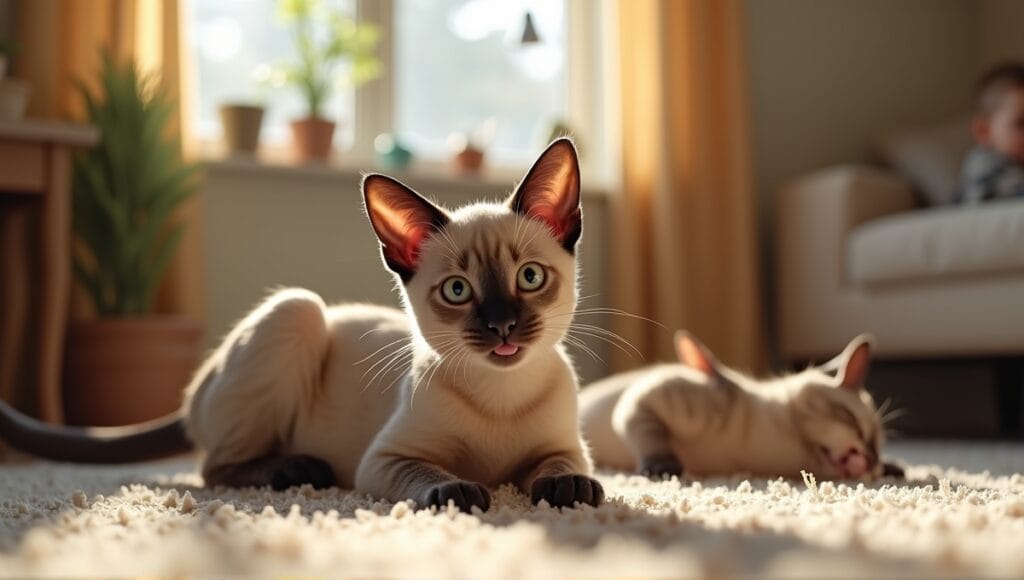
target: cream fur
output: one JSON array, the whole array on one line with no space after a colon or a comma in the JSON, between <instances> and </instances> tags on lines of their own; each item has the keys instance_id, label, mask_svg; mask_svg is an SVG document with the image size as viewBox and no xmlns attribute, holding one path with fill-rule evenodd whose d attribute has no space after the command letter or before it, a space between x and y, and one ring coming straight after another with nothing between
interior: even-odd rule
<instances>
[{"instance_id":1,"label":"cream fur","mask_svg":"<svg viewBox=\"0 0 1024 580\"><path fill-rule=\"evenodd\" d=\"M270 456L308 455L327 462L339 485L391 500L413 499L424 506L442 484L463 481L492 487L510 481L529 494L538 478L592 474L592 464L580 434L577 415L577 378L561 343L574 311L577 296L576 261L544 223L499 204L476 204L451 213L449 224L423 241L415 275L400 287L406 312L370 305L326 305L318 295L302 289L280 290L243 319L205 363L188 391L188 431L204 454L203 475L214 482L223 469ZM447 321L430 307L440 284L453 273L466 277L476 293L486 291L485 270L504 272L502 280L514 294L517 268L528 262L541 263L558 290L540 312L545 331L523 348L522 356L510 366L501 366L462 343L460 322ZM488 261L456 266L459 255L481 248ZM515 246L516 252L487 253L498 241ZM541 172L562 179L572 172ZM401 227L387 231L389 244ZM555 190L552 184L542 183L540 191Z\"/></svg>"},{"instance_id":2,"label":"cream fur","mask_svg":"<svg viewBox=\"0 0 1024 580\"><path fill-rule=\"evenodd\" d=\"M570 361L559 343L564 333L558 326L547 331L515 367L496 368L483 358L445 342L445 325L431 314L427 301L430 287L439 284L449 273L444 260L448 243L459 249L478 243L482 238L520 239L526 249L520 263L535 260L552 265L552 274L561 277L563 284L550 316L567 324L576 300L575 263L538 222L513 216L504 206L477 204L455 212L449 238L437 236L428 240L421 269L402 293L417 326L415 371L403 385L404 395L397 402L394 414L365 455L355 480L356 487L385 498L416 497L425 491L422 486L399 490L385 473L387 457L419 457L446 468L459 478L492 486L512 480L516 470L525 463L554 454L567 458L577 473L591 473L591 466L579 434L576 401L577 380ZM451 389L452 385L473 399L489 416L468 412ZM549 390L554 391L541 408L521 418L517 412ZM527 493L535 476L513 482ZM472 281L481 274L472 263L467 277ZM419 385L412 384L412 377L427 376ZM514 272L511 262L502 265Z\"/></svg>"},{"instance_id":3,"label":"cream fur","mask_svg":"<svg viewBox=\"0 0 1024 580\"><path fill-rule=\"evenodd\" d=\"M884 431L870 396L862 389L849 389L838 386L838 379L813 368L800 373L768 381L759 381L716 364L718 375L703 373L685 364L666 364L611 377L585 388L581 395L581 423L597 465L629 470L643 469L643 459L668 455L676 457L685 474L697 476L747 473L756 475L798 477L803 469L824 478L844 477L835 460L851 448L867 454L869 445L860 434L878 438L878 446L884 445ZM829 414L830 408L844 408L856 422L856 427ZM881 460L864 477L876 477L882 474Z\"/></svg>"}]
</instances>

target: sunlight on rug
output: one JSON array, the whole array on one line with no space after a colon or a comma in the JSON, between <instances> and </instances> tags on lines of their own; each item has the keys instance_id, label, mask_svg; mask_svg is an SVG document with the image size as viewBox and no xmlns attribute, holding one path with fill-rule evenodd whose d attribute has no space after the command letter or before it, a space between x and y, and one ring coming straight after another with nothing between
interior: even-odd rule
<instances>
[{"instance_id":1,"label":"sunlight on rug","mask_svg":"<svg viewBox=\"0 0 1024 580\"><path fill-rule=\"evenodd\" d=\"M337 489L317 491L307 487L276 493L261 489L202 489L192 459L113 467L37 463L0 465L0 570L4 576L279 574L408 577L559 577L752 575L823 577L903 576L940 573L1024 577L1024 449L1020 445L904 444L893 447L892 455L910 461L909 482L884 481L869 485L764 480L660 481L609 473L600 475L610 500L598 509L560 510L530 506L527 498L506 487L496 492L492 509L484 514L414 511L408 503L391 504Z\"/></svg>"}]
</instances>

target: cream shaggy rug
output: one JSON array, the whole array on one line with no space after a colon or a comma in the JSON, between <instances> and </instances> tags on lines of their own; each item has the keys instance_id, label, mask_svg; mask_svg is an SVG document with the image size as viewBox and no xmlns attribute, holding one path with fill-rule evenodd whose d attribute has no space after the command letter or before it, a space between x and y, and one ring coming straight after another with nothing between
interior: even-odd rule
<instances>
[{"instance_id":1,"label":"cream shaggy rug","mask_svg":"<svg viewBox=\"0 0 1024 580\"><path fill-rule=\"evenodd\" d=\"M0 464L0 576L255 575L319 575L353 577L531 577L769 576L838 577L947 575L1024 577L1024 448L1018 444L893 444L890 454L913 463L908 483L883 482L869 486L782 480L653 481L611 473L601 475L609 500L598 509L558 510L533 506L509 487L497 490L491 511L481 514L415 512L407 503L392 504L338 489L319 491L306 488L277 493L261 489L202 489L191 459L117 467L89 467L42 463Z\"/></svg>"}]
</instances>

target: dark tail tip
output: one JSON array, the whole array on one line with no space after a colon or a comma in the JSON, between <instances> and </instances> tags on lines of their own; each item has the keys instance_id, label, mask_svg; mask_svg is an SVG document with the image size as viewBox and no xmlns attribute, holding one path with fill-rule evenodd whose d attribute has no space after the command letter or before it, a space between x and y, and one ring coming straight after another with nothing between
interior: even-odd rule
<instances>
[{"instance_id":1,"label":"dark tail tip","mask_svg":"<svg viewBox=\"0 0 1024 580\"><path fill-rule=\"evenodd\" d=\"M50 460L80 463L127 463L161 458L189 451L194 447L186 434L182 411L149 422L121 427L74 427L46 424L22 413L0 400L0 437L11 446L29 454Z\"/></svg>"}]
</instances>

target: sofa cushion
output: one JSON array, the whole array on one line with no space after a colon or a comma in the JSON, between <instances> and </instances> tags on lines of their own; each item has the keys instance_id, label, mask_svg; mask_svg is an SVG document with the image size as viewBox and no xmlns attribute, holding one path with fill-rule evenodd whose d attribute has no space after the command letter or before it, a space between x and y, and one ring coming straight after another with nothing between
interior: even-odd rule
<instances>
[{"instance_id":1,"label":"sofa cushion","mask_svg":"<svg viewBox=\"0 0 1024 580\"><path fill-rule=\"evenodd\" d=\"M947 205L954 201L959 182L962 162L973 143L970 131L970 118L961 118L934 126L900 132L888 136L876 145L876 152L883 162L910 180L926 204L930 206Z\"/></svg>"},{"instance_id":2,"label":"sofa cushion","mask_svg":"<svg viewBox=\"0 0 1024 580\"><path fill-rule=\"evenodd\" d=\"M847 240L847 273L851 282L867 286L904 282L928 282L946 278L989 275L1024 271L1024 199L988 203L975 207L946 207L909 211L869 221L852 230Z\"/></svg>"}]
</instances>

